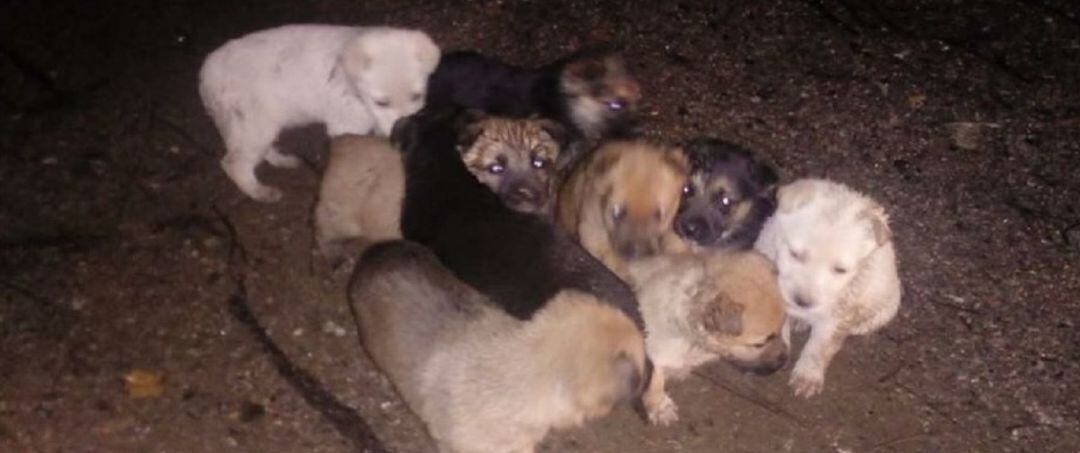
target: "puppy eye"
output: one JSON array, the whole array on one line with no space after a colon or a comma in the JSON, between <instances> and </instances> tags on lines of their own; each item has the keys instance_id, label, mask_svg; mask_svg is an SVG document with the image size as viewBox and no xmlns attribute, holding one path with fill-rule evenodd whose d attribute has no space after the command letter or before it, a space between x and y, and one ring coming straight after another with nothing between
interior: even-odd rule
<instances>
[{"instance_id":1,"label":"puppy eye","mask_svg":"<svg viewBox=\"0 0 1080 453\"><path fill-rule=\"evenodd\" d=\"M419 93L413 93L411 96L411 101L414 102L418 102L422 100L423 96L423 94Z\"/></svg>"},{"instance_id":2,"label":"puppy eye","mask_svg":"<svg viewBox=\"0 0 1080 453\"><path fill-rule=\"evenodd\" d=\"M610 110L615 111L619 111L625 108L626 104L625 100L621 99L615 99L607 102L607 106Z\"/></svg>"},{"instance_id":3,"label":"puppy eye","mask_svg":"<svg viewBox=\"0 0 1080 453\"><path fill-rule=\"evenodd\" d=\"M839 275L843 275L847 273L848 269L842 266L834 266L832 270L835 274Z\"/></svg>"},{"instance_id":4,"label":"puppy eye","mask_svg":"<svg viewBox=\"0 0 1080 453\"><path fill-rule=\"evenodd\" d=\"M686 184L688 185L684 185L682 189L682 193L684 197L689 197L694 195L694 187L690 184Z\"/></svg>"},{"instance_id":5,"label":"puppy eye","mask_svg":"<svg viewBox=\"0 0 1080 453\"><path fill-rule=\"evenodd\" d=\"M719 199L718 204L722 206L723 207L730 207L732 203L732 199L726 196L724 196Z\"/></svg>"},{"instance_id":6,"label":"puppy eye","mask_svg":"<svg viewBox=\"0 0 1080 453\"><path fill-rule=\"evenodd\" d=\"M387 99L378 99L374 101L376 105L383 108L388 107L389 107L390 103L391 102Z\"/></svg>"},{"instance_id":7,"label":"puppy eye","mask_svg":"<svg viewBox=\"0 0 1080 453\"><path fill-rule=\"evenodd\" d=\"M502 164L498 163L493 163L488 166L487 169L488 172L494 174L500 174L504 172L505 168Z\"/></svg>"},{"instance_id":8,"label":"puppy eye","mask_svg":"<svg viewBox=\"0 0 1080 453\"><path fill-rule=\"evenodd\" d=\"M622 220L626 214L625 206L620 204L614 206L612 214L613 219L616 221Z\"/></svg>"},{"instance_id":9,"label":"puppy eye","mask_svg":"<svg viewBox=\"0 0 1080 453\"><path fill-rule=\"evenodd\" d=\"M805 251L797 251L793 249L789 250L789 251L792 258L799 262L805 262L807 257Z\"/></svg>"},{"instance_id":10,"label":"puppy eye","mask_svg":"<svg viewBox=\"0 0 1080 453\"><path fill-rule=\"evenodd\" d=\"M548 164L547 159L533 155L531 161L532 166L537 169L541 169L545 168Z\"/></svg>"}]
</instances>

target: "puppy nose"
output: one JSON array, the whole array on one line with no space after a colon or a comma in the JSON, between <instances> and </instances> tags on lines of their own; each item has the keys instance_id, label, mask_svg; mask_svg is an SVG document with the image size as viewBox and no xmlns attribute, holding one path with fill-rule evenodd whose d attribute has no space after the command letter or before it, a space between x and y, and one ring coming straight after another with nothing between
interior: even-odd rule
<instances>
[{"instance_id":1,"label":"puppy nose","mask_svg":"<svg viewBox=\"0 0 1080 453\"><path fill-rule=\"evenodd\" d=\"M708 234L708 223L699 217L680 219L676 224L676 233L683 237L696 241L702 241Z\"/></svg>"},{"instance_id":2,"label":"puppy nose","mask_svg":"<svg viewBox=\"0 0 1080 453\"><path fill-rule=\"evenodd\" d=\"M538 196L537 192L531 188L523 186L520 186L514 190L515 195L519 200L524 201L532 202L537 200Z\"/></svg>"},{"instance_id":3,"label":"puppy nose","mask_svg":"<svg viewBox=\"0 0 1080 453\"><path fill-rule=\"evenodd\" d=\"M805 308L807 308L811 306L811 301L803 296L798 296L798 295L794 297L794 302L797 306Z\"/></svg>"}]
</instances>

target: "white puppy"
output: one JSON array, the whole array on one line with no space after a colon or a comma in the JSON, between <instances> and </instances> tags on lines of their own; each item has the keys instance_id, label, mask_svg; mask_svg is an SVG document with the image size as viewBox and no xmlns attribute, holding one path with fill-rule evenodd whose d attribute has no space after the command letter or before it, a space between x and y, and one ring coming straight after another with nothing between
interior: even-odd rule
<instances>
[{"instance_id":1,"label":"white puppy","mask_svg":"<svg viewBox=\"0 0 1080 453\"><path fill-rule=\"evenodd\" d=\"M255 168L264 160L277 167L295 167L300 163L296 157L283 154L273 146L279 132L286 127L323 122L330 137L347 133L388 135L395 121L420 109L426 94L427 79L439 61L440 51L427 35L419 31L380 27L355 27L320 25L289 25L254 33L228 42L208 56L200 72L200 96L224 139L227 152L221 163L225 171L241 190L256 200L271 202L281 199L281 190L259 183Z\"/></svg>"},{"instance_id":2,"label":"white puppy","mask_svg":"<svg viewBox=\"0 0 1080 453\"><path fill-rule=\"evenodd\" d=\"M880 328L896 315L901 299L901 287L897 272L895 252L884 209L871 199L841 184L821 179L802 179L782 187L778 190L778 210L765 224L755 247L775 262L782 296L789 317L784 329L784 339L789 345L791 323L796 320L811 326L810 336L794 367L790 381L797 395L809 397L820 392L824 384L825 370L847 336L867 334Z\"/></svg>"}]
</instances>

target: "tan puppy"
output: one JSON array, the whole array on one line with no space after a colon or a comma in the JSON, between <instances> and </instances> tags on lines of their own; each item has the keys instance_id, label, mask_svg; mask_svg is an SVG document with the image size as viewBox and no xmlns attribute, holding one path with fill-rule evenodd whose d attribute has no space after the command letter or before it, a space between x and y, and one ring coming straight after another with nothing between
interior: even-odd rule
<instances>
[{"instance_id":1,"label":"tan puppy","mask_svg":"<svg viewBox=\"0 0 1080 453\"><path fill-rule=\"evenodd\" d=\"M334 139L330 146L330 156L320 187L319 201L315 210L315 238L323 255L332 260L342 258L354 240L361 245L372 242L400 238L399 218L404 191L404 176L401 153L385 138L372 136L345 135Z\"/></svg>"},{"instance_id":2,"label":"tan puppy","mask_svg":"<svg viewBox=\"0 0 1080 453\"><path fill-rule=\"evenodd\" d=\"M551 428L571 427L609 413L615 405L637 399L645 385L645 346L641 333L623 313L585 293L569 290L559 293L527 322L512 317L456 278L424 247L404 240L373 245L360 260L349 286L349 297L359 322L361 340L376 365L386 374L411 409L424 421L441 452L530 452Z\"/></svg>"},{"instance_id":3,"label":"tan puppy","mask_svg":"<svg viewBox=\"0 0 1080 453\"><path fill-rule=\"evenodd\" d=\"M577 166L560 190L556 216L558 225L576 237L585 248L622 278L628 279L626 261L662 252L683 251L687 246L673 233L672 224L689 171L689 163L681 148L659 146L643 141L617 141L604 144Z\"/></svg>"},{"instance_id":4,"label":"tan puppy","mask_svg":"<svg viewBox=\"0 0 1080 453\"><path fill-rule=\"evenodd\" d=\"M338 261L354 249L376 241L400 238L400 215L405 183L401 153L384 138L347 135L332 140L329 161L321 184L319 201L315 211L315 232L316 240L323 255L332 261ZM461 138L461 156L471 174L499 196L505 205L516 211L550 216L554 197L554 162L558 158L564 133L561 125L545 119L508 119L496 117L478 117L466 127Z\"/></svg>"},{"instance_id":5,"label":"tan puppy","mask_svg":"<svg viewBox=\"0 0 1080 453\"><path fill-rule=\"evenodd\" d=\"M739 368L762 374L772 373L783 367L787 359L787 347L781 337L785 316L783 305L771 263L759 253L751 251L719 252L701 254L662 255L630 263L629 268L646 323L647 337L647 350L656 370L645 398L650 417L655 423L665 424L677 420L677 407L664 390L665 378L682 378L695 367L718 358L726 360Z\"/></svg>"}]
</instances>

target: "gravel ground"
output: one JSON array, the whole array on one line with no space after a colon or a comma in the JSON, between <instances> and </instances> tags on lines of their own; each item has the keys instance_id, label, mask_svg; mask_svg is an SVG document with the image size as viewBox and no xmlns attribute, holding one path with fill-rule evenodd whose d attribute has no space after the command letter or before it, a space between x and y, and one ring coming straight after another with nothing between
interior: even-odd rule
<instances>
[{"instance_id":1,"label":"gravel ground","mask_svg":"<svg viewBox=\"0 0 1080 453\"><path fill-rule=\"evenodd\" d=\"M755 148L780 168L784 178L825 175L877 197L890 210L906 291L899 317L880 334L850 341L830 369L825 393L811 400L796 399L786 384L788 370L762 379L716 363L671 386L683 420L670 428L646 427L627 409L586 427L551 435L540 449L553 452L818 452L1080 452L1080 259L1080 10L1072 0L984 1L967 0L630 2L456 2L307 0L294 2L118 1L99 6L91 2L11 0L0 5L0 408L0 452L341 452L362 450L367 425L394 451L430 451L431 441L361 352L344 303L343 279L312 258L309 221L326 139L320 127L290 131L281 141L310 164L304 170L263 170L260 177L286 190L286 199L271 206L243 198L216 164L223 145L197 99L196 74L203 55L226 40L254 30L289 22L384 23L424 28L445 48L475 48L524 65L551 60L587 43L612 42L623 48L644 88L648 134L668 141L709 133ZM279 362L234 308L246 306L295 368Z\"/></svg>"}]
</instances>

